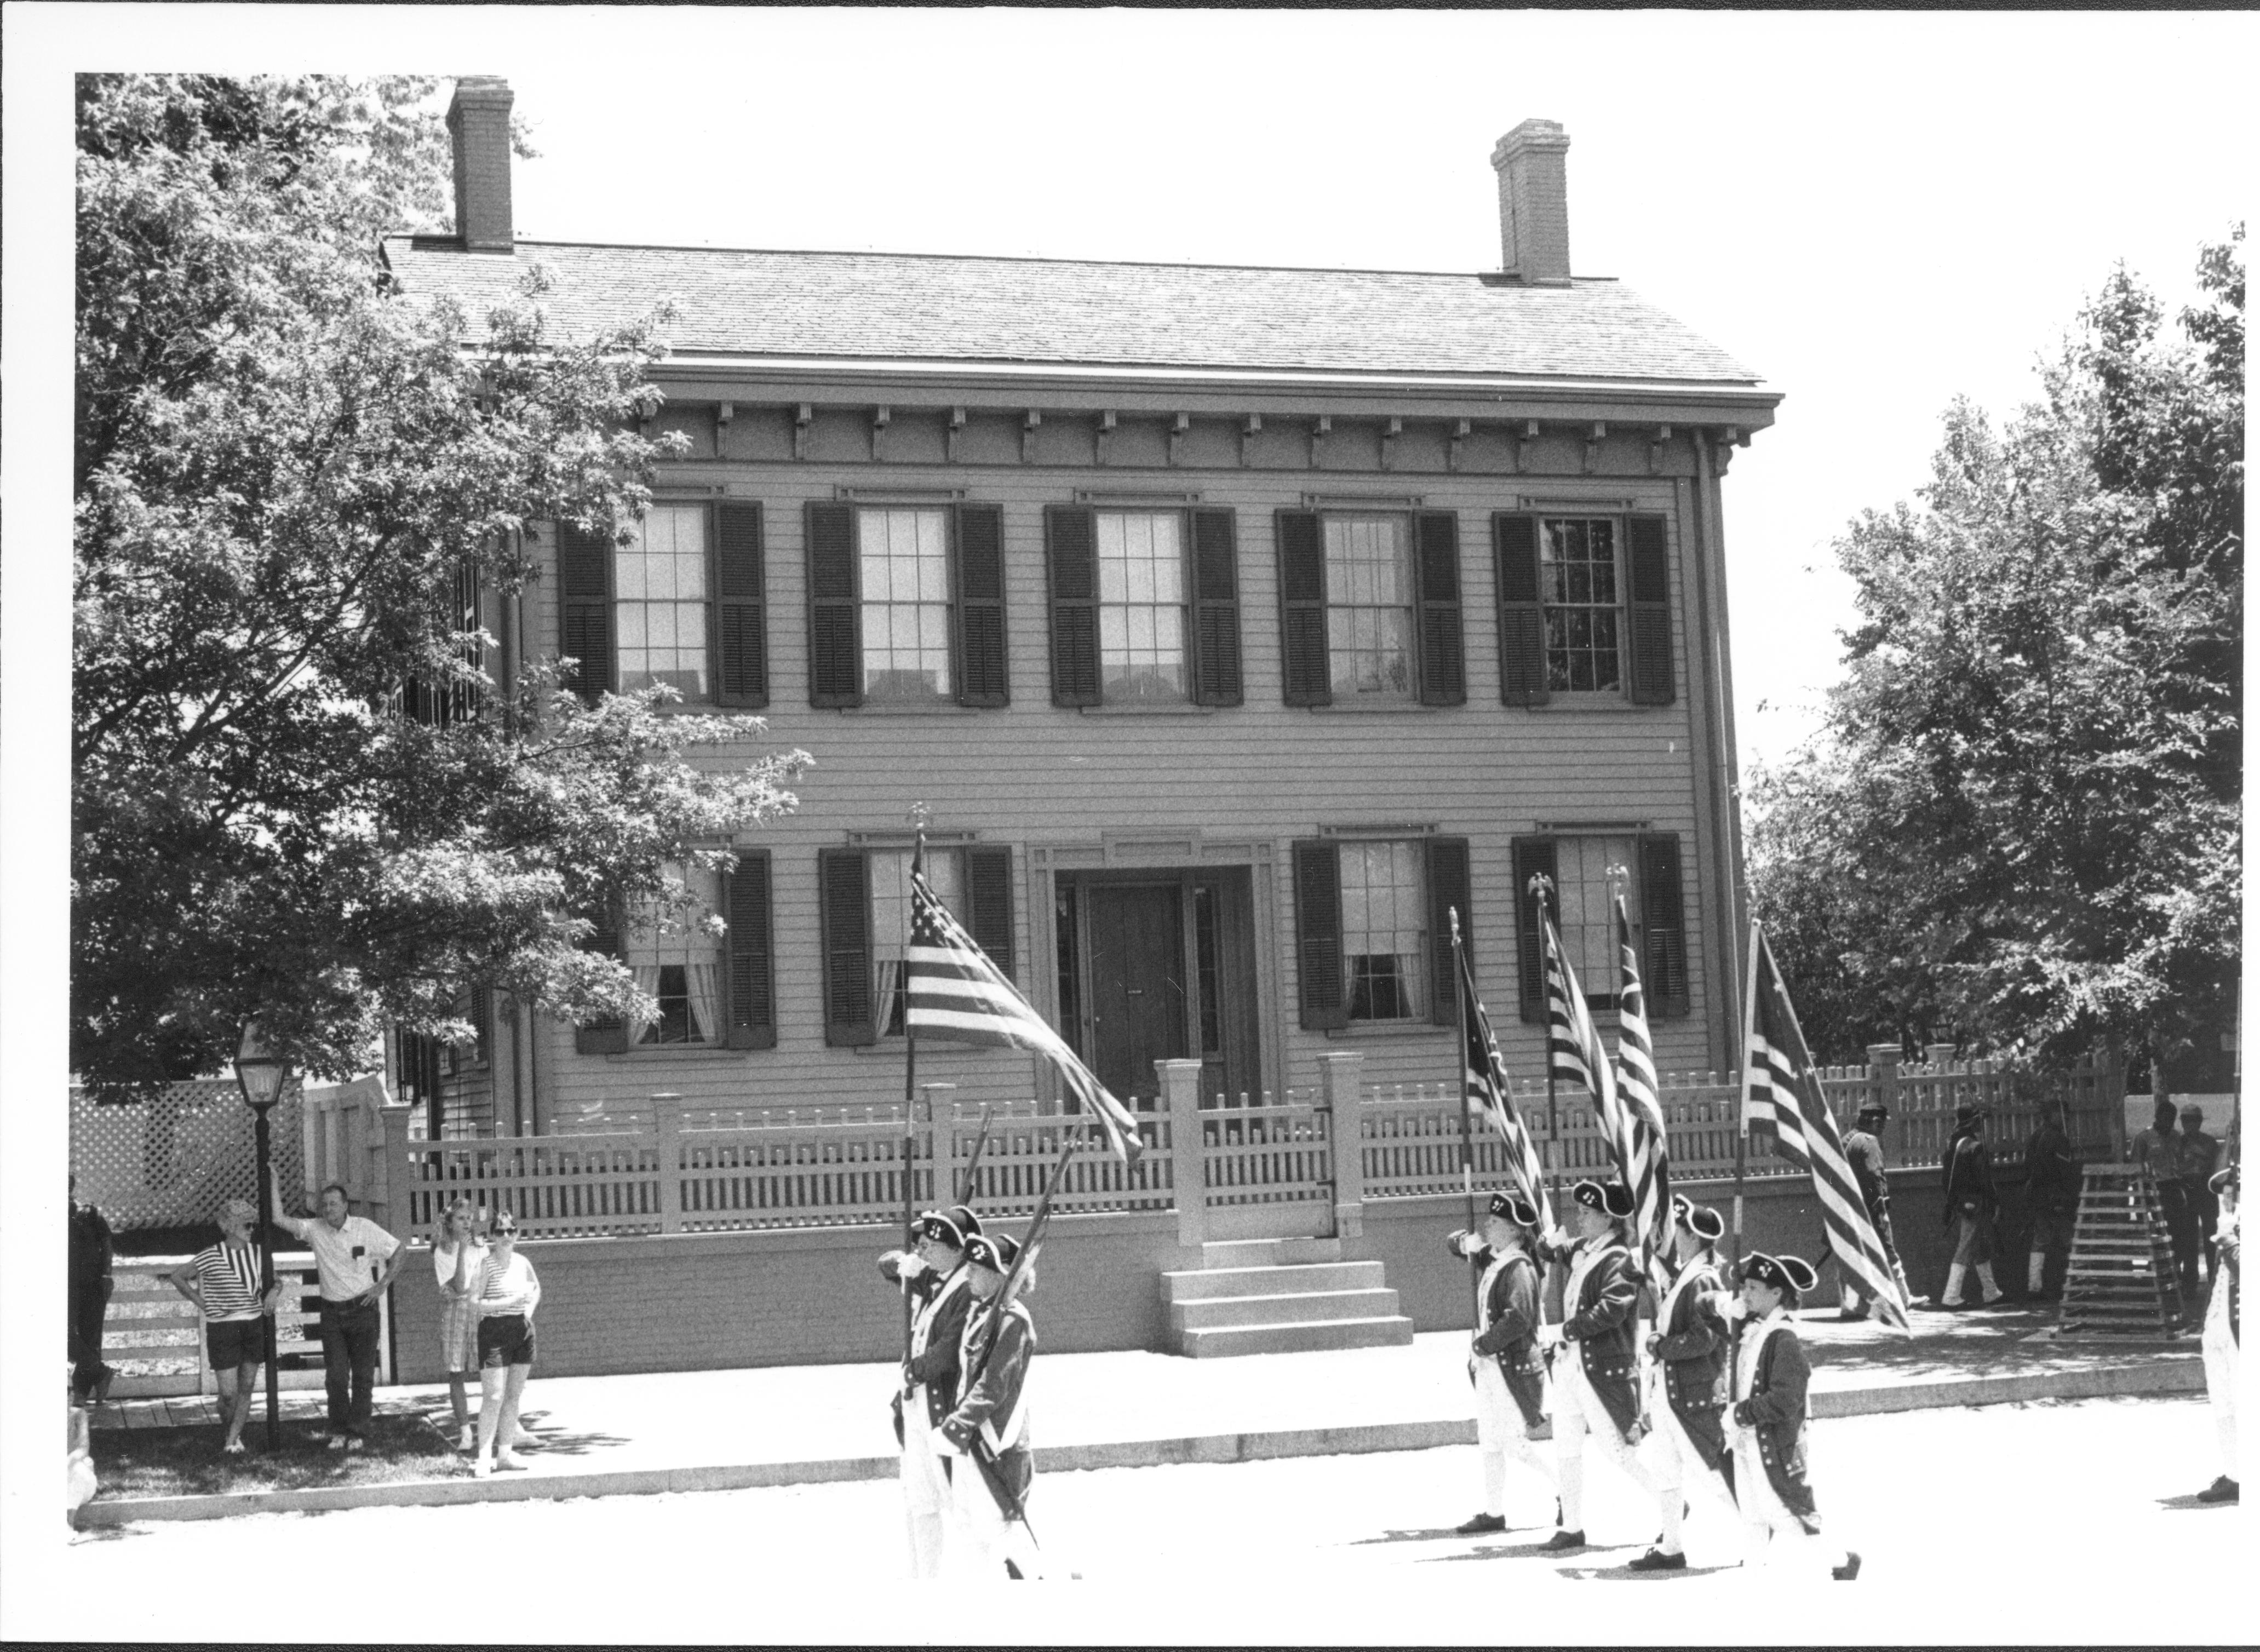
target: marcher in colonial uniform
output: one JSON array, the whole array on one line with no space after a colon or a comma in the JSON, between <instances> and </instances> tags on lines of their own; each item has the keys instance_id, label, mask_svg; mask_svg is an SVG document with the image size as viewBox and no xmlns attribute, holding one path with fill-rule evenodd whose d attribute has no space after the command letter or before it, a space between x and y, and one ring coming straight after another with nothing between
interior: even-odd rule
<instances>
[{"instance_id":1,"label":"marcher in colonial uniform","mask_svg":"<svg viewBox=\"0 0 2260 1652\"><path fill-rule=\"evenodd\" d=\"M1889 1108L1881 1101L1869 1101L1858 1109L1855 1127L1843 1138L1844 1153L1881 1247L1892 1269L1904 1300L1913 1301L1906 1274L1897 1247L1892 1218L1889 1174L1881 1133L1889 1118ZM1850 1320L1866 1317L1870 1298L1847 1272L1843 1278L1839 1319Z\"/></svg>"},{"instance_id":2,"label":"marcher in colonial uniform","mask_svg":"<svg viewBox=\"0 0 2260 1652\"><path fill-rule=\"evenodd\" d=\"M1637 1308L1641 1287L1638 1271L1623 1236L1622 1223L1634 1212L1634 1196L1620 1182L1606 1184L1587 1180L1573 1187L1571 1207L1578 1241L1570 1255L1563 1301L1565 1319L1556 1333L1567 1348L1555 1365L1555 1423L1561 1506L1560 1527L1545 1547L1563 1551L1585 1547L1583 1515L1584 1448L1589 1434L1616 1465L1652 1494L1656 1484L1634 1452L1642 1433L1636 1376Z\"/></svg>"},{"instance_id":3,"label":"marcher in colonial uniform","mask_svg":"<svg viewBox=\"0 0 2260 1652\"><path fill-rule=\"evenodd\" d=\"M1646 1412L1652 1427L1641 1448L1656 1478L1663 1530L1657 1544L1630 1565L1636 1570L1677 1570L1686 1566L1682 1538L1686 1484L1691 1477L1733 1511L1735 1507L1723 1428L1731 1333L1714 1298L1722 1287L1713 1250L1725 1226L1718 1212L1677 1195L1672 1198L1676 1273L1658 1307L1656 1333L1648 1339L1649 1390Z\"/></svg>"},{"instance_id":4,"label":"marcher in colonial uniform","mask_svg":"<svg viewBox=\"0 0 2260 1652\"><path fill-rule=\"evenodd\" d=\"M2240 1498L2235 1404L2235 1391L2241 1357L2241 1322L2237 1295L2241 1272L2239 1169L2233 1165L2211 1176L2206 1186L2219 1200L2221 1212L2215 1232L2217 1249L2202 1344L2208 1393L2218 1431L2223 1473L2197 1498L2206 1503L2238 1502Z\"/></svg>"},{"instance_id":5,"label":"marcher in colonial uniform","mask_svg":"<svg viewBox=\"0 0 2260 1652\"><path fill-rule=\"evenodd\" d=\"M1519 1195L1492 1193L1479 1233L1454 1232L1447 1241L1452 1254L1467 1258L1482 1271L1478 1291L1482 1322L1473 1334L1469 1370L1476 1389L1477 1439L1484 1480L1484 1509L1455 1529L1463 1535L1504 1531L1506 1462L1511 1455L1553 1481L1554 1464L1534 1442L1553 1437L1545 1412L1545 1362L1539 1346L1540 1297L1538 1267L1532 1249L1540 1219L1536 1210Z\"/></svg>"},{"instance_id":6,"label":"marcher in colonial uniform","mask_svg":"<svg viewBox=\"0 0 2260 1652\"><path fill-rule=\"evenodd\" d=\"M1026 1278L1009 1306L999 1312L998 1298L1005 1277L1019 1256L1019 1245L1007 1235L983 1234L968 1240L965 1262L973 1300L960 1341L962 1395L940 1427L940 1448L954 1459L952 1482L953 1571L975 1578L1040 1576L1025 1524L1009 1518L972 1457L976 1439L992 1457L1003 1485L1024 1512L1033 1479L1026 1383L1037 1336L1024 1298L1033 1280Z\"/></svg>"},{"instance_id":7,"label":"marcher in colonial uniform","mask_svg":"<svg viewBox=\"0 0 2260 1652\"><path fill-rule=\"evenodd\" d=\"M913 1253L888 1252L879 1259L882 1276L910 1295L913 1306L909 1354L894 1408L903 1451L900 1474L914 1577L926 1579L940 1575L952 1483L946 1460L935 1448L934 1432L956 1405L962 1332L972 1299L962 1255L967 1241L981 1230L974 1212L962 1205L947 1212L927 1212L918 1219Z\"/></svg>"},{"instance_id":8,"label":"marcher in colonial uniform","mask_svg":"<svg viewBox=\"0 0 2260 1652\"><path fill-rule=\"evenodd\" d=\"M1754 1253L1742 1264L1741 1293L1734 1317L1741 1319L1734 1354L1733 1403L1725 1431L1734 1458L1734 1486L1742 1511L1750 1560L1776 1567L1819 1568L1831 1554L1820 1544L1820 1518L1807 1477L1806 1422L1810 1367L1792 1319L1792 1309L1818 1284L1815 1270L1800 1258ZM1846 1551L1830 1574L1841 1581L1856 1577L1861 1563L1858 1554Z\"/></svg>"}]
</instances>

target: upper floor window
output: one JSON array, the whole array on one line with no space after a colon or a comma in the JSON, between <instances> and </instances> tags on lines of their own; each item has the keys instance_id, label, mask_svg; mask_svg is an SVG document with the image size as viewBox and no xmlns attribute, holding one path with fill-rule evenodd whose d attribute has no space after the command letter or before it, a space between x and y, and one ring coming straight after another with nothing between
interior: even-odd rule
<instances>
[{"instance_id":1,"label":"upper floor window","mask_svg":"<svg viewBox=\"0 0 2260 1652\"><path fill-rule=\"evenodd\" d=\"M1102 694L1110 701L1182 701L1189 697L1190 680L1183 517L1178 511L1098 511L1096 524L1099 596L1099 651Z\"/></svg>"},{"instance_id":2,"label":"upper floor window","mask_svg":"<svg viewBox=\"0 0 2260 1652\"><path fill-rule=\"evenodd\" d=\"M862 590L862 690L866 699L889 701L942 700L952 695L951 608L947 511L938 508L864 509L855 513Z\"/></svg>"},{"instance_id":3,"label":"upper floor window","mask_svg":"<svg viewBox=\"0 0 2260 1652\"><path fill-rule=\"evenodd\" d=\"M656 503L621 536L560 522L556 528L560 653L578 662L573 682L585 698L666 683L690 703L751 707L767 704L765 572L762 506L748 500Z\"/></svg>"},{"instance_id":4,"label":"upper floor window","mask_svg":"<svg viewBox=\"0 0 2260 1652\"><path fill-rule=\"evenodd\" d=\"M991 504L869 504L822 501L809 504L806 517L812 706L953 702L966 705L1000 706L1009 703L1001 511Z\"/></svg>"},{"instance_id":5,"label":"upper floor window","mask_svg":"<svg viewBox=\"0 0 2260 1652\"><path fill-rule=\"evenodd\" d=\"M1508 704L1542 705L1556 693L1620 693L1635 704L1670 704L1676 696L1665 518L1659 516L1499 514L1493 517L1503 701Z\"/></svg>"},{"instance_id":6,"label":"upper floor window","mask_svg":"<svg viewBox=\"0 0 2260 1652\"><path fill-rule=\"evenodd\" d=\"M704 702L710 697L707 626L709 509L704 505L656 504L631 529L631 541L614 551L619 688L626 691L662 682L676 689L686 701Z\"/></svg>"},{"instance_id":7,"label":"upper floor window","mask_svg":"<svg viewBox=\"0 0 2260 1652\"><path fill-rule=\"evenodd\" d=\"M1235 520L1232 510L1211 508L1129 509L1061 504L1046 510L1053 701L1057 706L1086 707L1111 704L1236 705L1242 702Z\"/></svg>"},{"instance_id":8,"label":"upper floor window","mask_svg":"<svg viewBox=\"0 0 2260 1652\"><path fill-rule=\"evenodd\" d=\"M1457 521L1454 512L1284 510L1277 513L1283 619L1284 702L1297 705L1398 701L1441 706L1465 703Z\"/></svg>"},{"instance_id":9,"label":"upper floor window","mask_svg":"<svg viewBox=\"0 0 2260 1652\"><path fill-rule=\"evenodd\" d=\"M1472 933L1469 846L1465 838L1369 839L1352 837L1300 840L1292 846L1297 958L1302 1026L1312 1030L1341 1030L1358 1024L1450 1023L1457 1015L1451 990L1451 916L1456 910L1463 939Z\"/></svg>"}]
</instances>

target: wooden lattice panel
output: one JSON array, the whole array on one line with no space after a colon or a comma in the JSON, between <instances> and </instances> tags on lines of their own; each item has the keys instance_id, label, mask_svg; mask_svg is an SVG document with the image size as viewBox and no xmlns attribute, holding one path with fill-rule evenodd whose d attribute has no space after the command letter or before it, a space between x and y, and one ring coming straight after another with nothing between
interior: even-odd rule
<instances>
[{"instance_id":1,"label":"wooden lattice panel","mask_svg":"<svg viewBox=\"0 0 2260 1652\"><path fill-rule=\"evenodd\" d=\"M2060 1335L2068 1338L2155 1340L2178 1336L2186 1322L2170 1241L2152 1181L2133 1166L2103 1165L2086 1168L2066 1280Z\"/></svg>"}]
</instances>

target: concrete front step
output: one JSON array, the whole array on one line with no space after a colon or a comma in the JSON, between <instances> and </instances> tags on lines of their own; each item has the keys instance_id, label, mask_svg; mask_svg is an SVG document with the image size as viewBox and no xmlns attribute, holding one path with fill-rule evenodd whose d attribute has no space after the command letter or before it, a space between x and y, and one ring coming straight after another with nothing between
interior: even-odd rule
<instances>
[{"instance_id":1,"label":"concrete front step","mask_svg":"<svg viewBox=\"0 0 2260 1652\"><path fill-rule=\"evenodd\" d=\"M1169 1305L1172 1331L1181 1337L1187 1329L1213 1329L1237 1327L1387 1318L1398 1314L1398 1293L1391 1288L1330 1292L1281 1294L1182 1301Z\"/></svg>"},{"instance_id":2,"label":"concrete front step","mask_svg":"<svg viewBox=\"0 0 2260 1652\"><path fill-rule=\"evenodd\" d=\"M1361 1319L1341 1319L1185 1330L1180 1337L1184 1355L1196 1358L1410 1345L1414 1334L1412 1320L1401 1315Z\"/></svg>"},{"instance_id":3,"label":"concrete front step","mask_svg":"<svg viewBox=\"0 0 2260 1652\"><path fill-rule=\"evenodd\" d=\"M1378 1261L1352 1262L1327 1262L1279 1266L1167 1271L1162 1276L1165 1300L1172 1304L1206 1298L1316 1293L1377 1289L1384 1285L1384 1266Z\"/></svg>"},{"instance_id":4,"label":"concrete front step","mask_svg":"<svg viewBox=\"0 0 2260 1652\"><path fill-rule=\"evenodd\" d=\"M1341 1241L1336 1239L1271 1239L1205 1242L1201 1247L1203 1269L1211 1270L1299 1264L1339 1262L1341 1259Z\"/></svg>"}]
</instances>

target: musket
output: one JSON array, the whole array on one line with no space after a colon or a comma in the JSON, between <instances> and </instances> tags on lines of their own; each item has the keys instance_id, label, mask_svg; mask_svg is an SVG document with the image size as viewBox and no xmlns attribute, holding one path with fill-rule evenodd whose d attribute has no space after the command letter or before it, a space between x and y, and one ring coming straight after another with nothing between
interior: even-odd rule
<instances>
[{"instance_id":1,"label":"musket","mask_svg":"<svg viewBox=\"0 0 2260 1652\"><path fill-rule=\"evenodd\" d=\"M993 1102L984 1106L980 1132L974 1148L963 1169L956 1197L956 1203L970 1206L976 1184L976 1179L979 1163L984 1149L994 1107Z\"/></svg>"}]
</instances>

